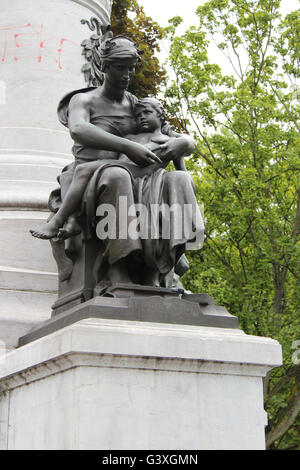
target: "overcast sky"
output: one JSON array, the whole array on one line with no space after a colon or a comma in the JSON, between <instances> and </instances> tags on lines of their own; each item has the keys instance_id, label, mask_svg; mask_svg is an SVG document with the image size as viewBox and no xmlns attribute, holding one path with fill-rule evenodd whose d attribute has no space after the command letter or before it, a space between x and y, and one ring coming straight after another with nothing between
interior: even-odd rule
<instances>
[{"instance_id":1,"label":"overcast sky","mask_svg":"<svg viewBox=\"0 0 300 470\"><path fill-rule=\"evenodd\" d=\"M144 7L145 12L161 25L166 26L169 18L179 15L184 19L188 26L194 23L195 17L194 13L198 6L205 3L207 0L138 0L138 3ZM281 0L283 13L299 8L299 0Z\"/></svg>"},{"instance_id":2,"label":"overcast sky","mask_svg":"<svg viewBox=\"0 0 300 470\"><path fill-rule=\"evenodd\" d=\"M178 30L179 34L184 32L191 25L197 25L197 17L195 13L196 10L199 5L206 3L207 0L138 0L139 5L143 6L146 14L152 17L152 19L158 22L163 27L168 25L168 20L175 16L181 16L184 21ZM300 5L299 0L281 0L281 11L284 16L291 11L298 9ZM168 44L166 40L161 41L161 54L159 54L160 61L164 61L167 57L168 53ZM214 54L216 53L215 61L224 68L223 58L220 52L214 49Z\"/></svg>"},{"instance_id":3,"label":"overcast sky","mask_svg":"<svg viewBox=\"0 0 300 470\"><path fill-rule=\"evenodd\" d=\"M169 19L175 16L180 16L185 20L180 30L182 33L190 26L197 23L197 16L194 14L198 6L205 3L207 0L138 0L139 5L143 6L146 14L150 16L162 26L168 26L168 19ZM300 5L298 0L281 0L281 9L283 14L286 14L290 11L298 9ZM167 46L164 42L162 45L163 52L167 52Z\"/></svg>"}]
</instances>

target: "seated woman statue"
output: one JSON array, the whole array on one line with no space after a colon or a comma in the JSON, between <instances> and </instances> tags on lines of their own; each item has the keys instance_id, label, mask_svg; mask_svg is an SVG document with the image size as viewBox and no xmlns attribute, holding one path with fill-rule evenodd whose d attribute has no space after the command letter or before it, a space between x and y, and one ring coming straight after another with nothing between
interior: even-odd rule
<instances>
[{"instance_id":1,"label":"seated woman statue","mask_svg":"<svg viewBox=\"0 0 300 470\"><path fill-rule=\"evenodd\" d=\"M159 155L163 149L162 144L166 143L171 138L169 134L174 134L170 126L166 123L164 110L162 104L154 98L145 98L140 100L135 104L134 113L137 126L137 134L127 135L125 138L144 145L158 157L156 162L146 166L143 170L133 162L124 154L120 154L118 161L127 162L126 167L134 173L135 177L153 174L157 169L166 167L169 163L169 159L160 160ZM43 239L49 239L57 237L64 239L78 234L76 226L73 226L73 220L63 228L69 217L72 214L79 208L85 190L90 178L98 168L102 166L103 160L96 160L89 162L80 164L76 166L71 184L59 209L56 213L45 225L41 230L31 230L32 236ZM185 170L185 166L183 156L174 161L175 168ZM132 165L137 166L134 170Z\"/></svg>"},{"instance_id":2,"label":"seated woman statue","mask_svg":"<svg viewBox=\"0 0 300 470\"><path fill-rule=\"evenodd\" d=\"M98 206L109 204L115 208L118 216L120 198L126 198L128 208L140 203L147 207L162 203L181 208L186 204L193 207L193 218L190 222L190 231L185 231L184 236L179 239L175 239L172 232L168 240L154 240L148 237L134 239L129 235L105 240L104 256L109 264L109 277L111 282L133 282L127 269L133 257L146 267L147 274L141 282L148 285L160 286L160 277L170 271L184 252L186 244L195 238L198 240L203 238L204 227L195 196L191 178L185 171L183 157L192 153L195 144L190 137L176 133L166 124L163 107L157 100L148 98L138 101L127 89L140 57L135 44L127 38L119 36L106 40L102 45L100 51L105 79L101 87L76 91L68 95L61 102L59 112L61 120L69 129L74 142L73 151L76 160L60 177L62 203L56 213L42 229L31 231L32 235L44 239L65 238L78 234L80 229L73 214L84 203L85 216L93 222ZM172 159L177 172L166 172L165 168ZM131 214L128 223L134 218L137 214Z\"/></svg>"}]
</instances>

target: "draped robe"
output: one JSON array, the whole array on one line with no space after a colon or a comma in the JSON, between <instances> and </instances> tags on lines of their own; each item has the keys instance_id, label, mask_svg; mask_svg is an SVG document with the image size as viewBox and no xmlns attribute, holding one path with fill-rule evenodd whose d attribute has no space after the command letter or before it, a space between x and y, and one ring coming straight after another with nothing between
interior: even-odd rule
<instances>
[{"instance_id":1,"label":"draped robe","mask_svg":"<svg viewBox=\"0 0 300 470\"><path fill-rule=\"evenodd\" d=\"M111 204L115 208L117 221L126 214L121 214L118 201L121 195L127 199L127 208L134 207L127 219L127 229L137 214L134 209L139 204L145 206L148 220L144 220L148 228L143 227L141 236L131 238L130 233L124 238L118 237L104 240L102 247L101 263L111 265L126 257L133 268L138 265L141 273L147 268L158 269L163 277L172 271L184 253L188 243L194 242L194 248L201 247L204 237L204 226L195 195L194 186L191 178L187 172L180 171L166 172L167 161L160 166L156 165L143 168L130 161L120 161L116 159L112 151L101 151L102 158L88 183L82 199L81 210L85 221L83 230L85 239L92 237L100 218L96 218L97 208L102 204ZM136 132L133 110L137 98L125 91L131 106L131 115L125 112L114 115L92 115L90 122L95 125L112 134L122 137ZM75 162L62 171L72 173L77 165L94 160L87 149L78 142L74 142L73 151ZM62 99L59 105L58 112L60 121L67 127L68 123L68 105L73 94L91 91L93 87L72 92ZM170 213L170 230L169 237L163 237L162 231L163 213L157 218L157 208L162 206L174 208ZM58 207L60 203L60 191L55 190L51 195L49 201L49 207ZM183 229L185 207L189 207L189 216ZM118 179L118 184L114 186L113 176ZM181 236L177 237L178 232Z\"/></svg>"}]
</instances>

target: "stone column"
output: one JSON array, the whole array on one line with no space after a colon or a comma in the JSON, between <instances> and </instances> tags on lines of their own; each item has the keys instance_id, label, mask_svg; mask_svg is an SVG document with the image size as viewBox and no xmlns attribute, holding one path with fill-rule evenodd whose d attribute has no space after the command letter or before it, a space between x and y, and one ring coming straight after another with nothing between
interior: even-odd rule
<instances>
[{"instance_id":1,"label":"stone column","mask_svg":"<svg viewBox=\"0 0 300 470\"><path fill-rule=\"evenodd\" d=\"M81 42L94 34L81 20L96 17L104 24L109 24L112 0L25 0L2 0L0 15L0 201L0 341L4 341L9 348L15 346L18 337L26 332L34 325L49 317L51 313L51 304L56 300L57 279L56 266L53 260L49 243L35 239L29 233L30 228L38 227L48 217L47 202L50 191L56 186L56 177L64 166L72 161L71 149L72 142L66 129L57 121L56 109L59 101L66 92L86 86L81 69L83 62Z\"/></svg>"}]
</instances>

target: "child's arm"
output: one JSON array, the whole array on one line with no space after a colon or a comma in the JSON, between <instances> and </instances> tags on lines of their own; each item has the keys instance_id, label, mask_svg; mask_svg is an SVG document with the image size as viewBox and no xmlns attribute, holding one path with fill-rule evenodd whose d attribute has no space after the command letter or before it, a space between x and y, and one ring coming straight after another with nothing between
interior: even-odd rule
<instances>
[{"instance_id":1,"label":"child's arm","mask_svg":"<svg viewBox=\"0 0 300 470\"><path fill-rule=\"evenodd\" d=\"M174 132L170 137L169 141L164 144L160 146L160 158L163 160L169 159L174 161L179 159L184 156L189 156L193 153L195 146L195 142L191 136Z\"/></svg>"},{"instance_id":2,"label":"child's arm","mask_svg":"<svg viewBox=\"0 0 300 470\"><path fill-rule=\"evenodd\" d=\"M176 170L187 171L185 164L184 158L182 157L179 158L174 160L173 161L174 165Z\"/></svg>"}]
</instances>

